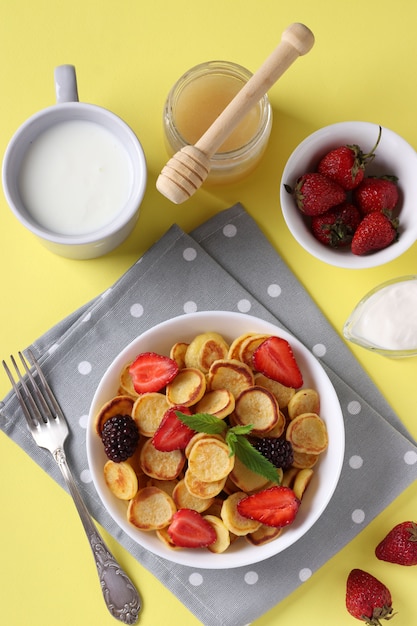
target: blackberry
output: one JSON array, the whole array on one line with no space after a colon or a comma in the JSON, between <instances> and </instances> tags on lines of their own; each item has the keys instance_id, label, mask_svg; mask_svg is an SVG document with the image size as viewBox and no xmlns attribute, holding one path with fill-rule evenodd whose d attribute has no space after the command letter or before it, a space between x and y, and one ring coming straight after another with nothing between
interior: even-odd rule
<instances>
[{"instance_id":1,"label":"blackberry","mask_svg":"<svg viewBox=\"0 0 417 626\"><path fill-rule=\"evenodd\" d=\"M133 418L127 415L115 415L107 420L104 425L101 435L106 455L111 460L117 463L121 462L132 456L136 449L139 441L139 433L138 428Z\"/></svg>"},{"instance_id":2,"label":"blackberry","mask_svg":"<svg viewBox=\"0 0 417 626\"><path fill-rule=\"evenodd\" d=\"M252 445L276 467L280 468L284 471L292 465L294 459L293 456L293 449L291 444L288 440L270 437L266 437L252 442Z\"/></svg>"}]
</instances>

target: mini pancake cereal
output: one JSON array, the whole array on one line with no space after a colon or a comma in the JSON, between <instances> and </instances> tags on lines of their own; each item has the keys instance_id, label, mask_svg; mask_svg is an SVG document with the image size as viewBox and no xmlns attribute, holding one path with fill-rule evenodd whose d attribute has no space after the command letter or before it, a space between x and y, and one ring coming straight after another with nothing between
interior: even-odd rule
<instances>
[{"instance_id":1,"label":"mini pancake cereal","mask_svg":"<svg viewBox=\"0 0 417 626\"><path fill-rule=\"evenodd\" d=\"M235 359L218 359L212 363L208 372L208 386L210 390L223 389L227 389L236 399L242 391L254 385L254 374L250 367L242 362Z\"/></svg>"},{"instance_id":2,"label":"mini pancake cereal","mask_svg":"<svg viewBox=\"0 0 417 626\"><path fill-rule=\"evenodd\" d=\"M248 494L253 493L267 486L269 482L268 479L246 467L238 457L235 460L234 466L229 475L230 479L239 490Z\"/></svg>"},{"instance_id":3,"label":"mini pancake cereal","mask_svg":"<svg viewBox=\"0 0 417 626\"><path fill-rule=\"evenodd\" d=\"M214 497L205 498L194 495L190 492L184 479L181 479L176 485L172 493L173 499L178 509L185 508L191 508L201 513L207 510L214 502Z\"/></svg>"},{"instance_id":4,"label":"mini pancake cereal","mask_svg":"<svg viewBox=\"0 0 417 626\"><path fill-rule=\"evenodd\" d=\"M140 465L142 470L147 476L161 480L173 480L177 478L183 468L185 461L185 456L179 449L171 452L161 452L153 446L152 439L148 439L141 449L140 456Z\"/></svg>"},{"instance_id":5,"label":"mini pancake cereal","mask_svg":"<svg viewBox=\"0 0 417 626\"><path fill-rule=\"evenodd\" d=\"M253 424L253 430L258 434L263 434L267 433L273 429L277 423L279 418L279 407L274 395L269 391L263 387L253 385L253 386L245 389L240 393L236 401L235 410L235 419L240 425Z\"/></svg>"},{"instance_id":6,"label":"mini pancake cereal","mask_svg":"<svg viewBox=\"0 0 417 626\"><path fill-rule=\"evenodd\" d=\"M213 332L207 332L196 336L188 346L185 355L185 363L186 367L194 367L201 370L204 374L208 372L213 362L219 359L226 358L229 349L228 345L220 334Z\"/></svg>"},{"instance_id":7,"label":"mini pancake cereal","mask_svg":"<svg viewBox=\"0 0 417 626\"><path fill-rule=\"evenodd\" d=\"M155 433L165 413L170 405L165 394L163 394L156 392L151 392L139 396L132 407L131 415L138 427L140 434L146 437L152 437Z\"/></svg>"},{"instance_id":8,"label":"mini pancake cereal","mask_svg":"<svg viewBox=\"0 0 417 626\"><path fill-rule=\"evenodd\" d=\"M112 417L119 415L131 415L134 401L130 396L123 395L119 395L106 402L98 413L95 419L95 430L100 436L105 422Z\"/></svg>"},{"instance_id":9,"label":"mini pancake cereal","mask_svg":"<svg viewBox=\"0 0 417 626\"><path fill-rule=\"evenodd\" d=\"M317 455L323 452L327 448L328 442L327 431L324 421L315 413L303 413L290 421L286 431L286 439L291 442L294 451L300 453Z\"/></svg>"},{"instance_id":10,"label":"mini pancake cereal","mask_svg":"<svg viewBox=\"0 0 417 626\"><path fill-rule=\"evenodd\" d=\"M155 487L151 486L141 489L129 503L127 514L128 520L134 525L141 530L148 531L164 529L170 522L176 510L175 504L171 497L163 491Z\"/></svg>"},{"instance_id":11,"label":"mini pancake cereal","mask_svg":"<svg viewBox=\"0 0 417 626\"><path fill-rule=\"evenodd\" d=\"M188 461L188 469L197 479L206 482L213 482L221 480L227 477L234 467L234 456L230 455L229 449L226 443L216 438L210 437L200 439L194 444L189 454Z\"/></svg>"},{"instance_id":12,"label":"mini pancake cereal","mask_svg":"<svg viewBox=\"0 0 417 626\"><path fill-rule=\"evenodd\" d=\"M108 487L117 498L124 500L131 500L136 494L138 490L138 478L132 466L126 462L117 463L110 460L106 462L104 469L104 475L105 481Z\"/></svg>"},{"instance_id":13,"label":"mini pancake cereal","mask_svg":"<svg viewBox=\"0 0 417 626\"><path fill-rule=\"evenodd\" d=\"M169 356L175 361L180 369L186 367L185 362L185 355L189 344L185 342L176 342L171 348Z\"/></svg>"},{"instance_id":14,"label":"mini pancake cereal","mask_svg":"<svg viewBox=\"0 0 417 626\"><path fill-rule=\"evenodd\" d=\"M202 399L206 390L206 379L204 373L200 370L196 368L187 368L187 367L180 370L180 371L173 381L166 386L166 395L168 402L172 405L192 406Z\"/></svg>"},{"instance_id":15,"label":"mini pancake cereal","mask_svg":"<svg viewBox=\"0 0 417 626\"><path fill-rule=\"evenodd\" d=\"M238 512L237 508L238 502L248 495L244 492L239 491L230 495L224 500L221 511L221 518L224 524L228 529L229 531L238 536L243 536L254 532L260 528L261 524L260 522L244 517Z\"/></svg>"},{"instance_id":16,"label":"mini pancake cereal","mask_svg":"<svg viewBox=\"0 0 417 626\"><path fill-rule=\"evenodd\" d=\"M273 527L267 526L262 524L257 530L251 533L248 533L245 537L246 540L253 545L258 546L262 545L271 541L279 536L282 532L283 528Z\"/></svg>"},{"instance_id":17,"label":"mini pancake cereal","mask_svg":"<svg viewBox=\"0 0 417 626\"><path fill-rule=\"evenodd\" d=\"M211 435L213 434L208 434L203 432L199 432L192 436L192 437L186 446L185 451L185 455L187 459L189 458L192 448L199 440L204 439L210 438L210 439L214 438L217 439L223 443L224 439L221 435L217 434Z\"/></svg>"},{"instance_id":18,"label":"mini pancake cereal","mask_svg":"<svg viewBox=\"0 0 417 626\"><path fill-rule=\"evenodd\" d=\"M252 361L253 355L255 351L263 341L267 339L269 335L261 334L252 334L252 333L241 342L239 353L239 360L242 361L251 367L252 367Z\"/></svg>"},{"instance_id":19,"label":"mini pancake cereal","mask_svg":"<svg viewBox=\"0 0 417 626\"><path fill-rule=\"evenodd\" d=\"M119 390L120 395L127 395L133 398L137 398L138 394L135 389L133 383L132 379L129 373L129 370L131 363L127 363L120 373Z\"/></svg>"},{"instance_id":20,"label":"mini pancake cereal","mask_svg":"<svg viewBox=\"0 0 417 626\"><path fill-rule=\"evenodd\" d=\"M306 468L299 471L296 476L294 481L293 488L294 492L299 500L301 501L304 493L307 488L310 481L313 475L313 470Z\"/></svg>"},{"instance_id":21,"label":"mini pancake cereal","mask_svg":"<svg viewBox=\"0 0 417 626\"><path fill-rule=\"evenodd\" d=\"M154 387L150 375L146 392L138 393L133 382L132 363L126 364L120 373L118 393L100 408L93 423L97 436L101 437L104 424L111 419L105 430L110 428L115 446L123 446L129 430L118 426L118 418L123 416L126 424L131 417L139 432L139 441L133 455L120 463L107 446L103 474L107 486L113 496L126 503L126 520L141 531L154 533L163 544L173 550L198 548L221 554L238 541L260 546L280 536L292 519L285 520L281 509L277 515L282 521L261 520L257 510L257 501L279 509L282 503L277 500L280 492L290 493L298 507L315 476L315 467L329 444L326 423L320 415L320 399L316 389L288 385L288 371L285 384L270 371L257 371L254 358L255 351L271 336L248 331L229 343L218 333L209 330L196 335L190 342L175 337L168 355L157 355L159 368ZM287 465L276 457L283 449L292 451ZM171 372L175 368L175 376L164 379L164 367Z\"/></svg>"},{"instance_id":22,"label":"mini pancake cereal","mask_svg":"<svg viewBox=\"0 0 417 626\"><path fill-rule=\"evenodd\" d=\"M290 401L296 392L294 388L285 386L277 381L271 379L259 372L256 372L254 376L255 384L265 388L272 392L276 398L280 408L283 409L287 408Z\"/></svg>"},{"instance_id":23,"label":"mini pancake cereal","mask_svg":"<svg viewBox=\"0 0 417 626\"><path fill-rule=\"evenodd\" d=\"M235 406L235 399L232 393L227 389L216 389L206 393L199 401L196 406L196 412L208 413L222 419L233 413Z\"/></svg>"},{"instance_id":24,"label":"mini pancake cereal","mask_svg":"<svg viewBox=\"0 0 417 626\"><path fill-rule=\"evenodd\" d=\"M317 391L313 389L302 389L294 393L288 403L288 415L291 420L303 413L314 413L319 414L320 408L320 400Z\"/></svg>"},{"instance_id":25,"label":"mini pancake cereal","mask_svg":"<svg viewBox=\"0 0 417 626\"><path fill-rule=\"evenodd\" d=\"M225 525L223 521L218 517L214 515L205 515L204 518L206 520L213 526L216 532L216 541L212 544L207 547L210 551L218 554L224 552L230 546L231 542L231 538L229 529Z\"/></svg>"},{"instance_id":26,"label":"mini pancake cereal","mask_svg":"<svg viewBox=\"0 0 417 626\"><path fill-rule=\"evenodd\" d=\"M193 475L189 468L185 471L184 482L191 495L192 495L201 499L211 499L221 494L225 486L226 478L212 481L203 481Z\"/></svg>"}]
</instances>

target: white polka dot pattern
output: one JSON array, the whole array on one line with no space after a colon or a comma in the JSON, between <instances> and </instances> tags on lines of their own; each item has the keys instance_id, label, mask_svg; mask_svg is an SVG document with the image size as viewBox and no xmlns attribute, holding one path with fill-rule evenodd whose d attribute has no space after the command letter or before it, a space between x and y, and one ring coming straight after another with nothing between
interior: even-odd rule
<instances>
[{"instance_id":1,"label":"white polka dot pattern","mask_svg":"<svg viewBox=\"0 0 417 626\"><path fill-rule=\"evenodd\" d=\"M354 415L358 415L361 411L361 403L356 400L350 401L347 407L349 414Z\"/></svg>"},{"instance_id":2,"label":"white polka dot pattern","mask_svg":"<svg viewBox=\"0 0 417 626\"><path fill-rule=\"evenodd\" d=\"M86 361L81 361L78 365L78 372L83 375L87 375L91 373L92 369L92 366L90 362Z\"/></svg>"},{"instance_id":3,"label":"white polka dot pattern","mask_svg":"<svg viewBox=\"0 0 417 626\"><path fill-rule=\"evenodd\" d=\"M364 522L365 518L365 512L361 509L355 509L352 513L352 521L357 524L361 524Z\"/></svg>"},{"instance_id":4,"label":"white polka dot pattern","mask_svg":"<svg viewBox=\"0 0 417 626\"><path fill-rule=\"evenodd\" d=\"M241 299L237 304L238 311L239 311L242 313L248 313L251 309L251 304L249 300L247 299Z\"/></svg>"},{"instance_id":5,"label":"white polka dot pattern","mask_svg":"<svg viewBox=\"0 0 417 626\"><path fill-rule=\"evenodd\" d=\"M187 261L193 261L195 260L197 256L197 252L195 248L186 248L183 253L183 258Z\"/></svg>"},{"instance_id":6,"label":"white polka dot pattern","mask_svg":"<svg viewBox=\"0 0 417 626\"><path fill-rule=\"evenodd\" d=\"M248 571L250 572L246 572L244 576L244 581L249 585L254 585L258 582L259 578L259 575L254 571Z\"/></svg>"},{"instance_id":7,"label":"white polka dot pattern","mask_svg":"<svg viewBox=\"0 0 417 626\"><path fill-rule=\"evenodd\" d=\"M87 484L92 482L92 478L91 474L89 470L86 469L82 471L80 475L80 478L82 482Z\"/></svg>"},{"instance_id":8,"label":"white polka dot pattern","mask_svg":"<svg viewBox=\"0 0 417 626\"><path fill-rule=\"evenodd\" d=\"M191 585L196 587L202 585L204 581L203 576L199 573L195 573L195 572L189 575L189 582Z\"/></svg>"},{"instance_id":9,"label":"white polka dot pattern","mask_svg":"<svg viewBox=\"0 0 417 626\"><path fill-rule=\"evenodd\" d=\"M404 456L404 460L407 465L415 465L417 462L417 455L416 451L412 450L408 451L407 451Z\"/></svg>"},{"instance_id":10,"label":"white polka dot pattern","mask_svg":"<svg viewBox=\"0 0 417 626\"><path fill-rule=\"evenodd\" d=\"M230 238L235 237L237 233L237 229L235 225L231 224L227 224L223 229L223 235L228 238Z\"/></svg>"},{"instance_id":11,"label":"white polka dot pattern","mask_svg":"<svg viewBox=\"0 0 417 626\"><path fill-rule=\"evenodd\" d=\"M352 469L359 469L362 467L363 463L363 458L358 455L352 455L349 460L349 464Z\"/></svg>"},{"instance_id":12,"label":"white polka dot pattern","mask_svg":"<svg viewBox=\"0 0 417 626\"><path fill-rule=\"evenodd\" d=\"M144 311L143 305L139 303L134 303L130 308L130 312L131 316L135 318L139 318L143 315Z\"/></svg>"},{"instance_id":13,"label":"white polka dot pattern","mask_svg":"<svg viewBox=\"0 0 417 626\"><path fill-rule=\"evenodd\" d=\"M184 313L193 313L197 311L198 309L197 305L196 303L192 301L187 301L189 302L184 303L184 308L183 306Z\"/></svg>"},{"instance_id":14,"label":"white polka dot pattern","mask_svg":"<svg viewBox=\"0 0 417 626\"><path fill-rule=\"evenodd\" d=\"M312 575L312 573L311 569L307 568L302 568L299 572L299 577L300 581L304 582L309 579Z\"/></svg>"},{"instance_id":15,"label":"white polka dot pattern","mask_svg":"<svg viewBox=\"0 0 417 626\"><path fill-rule=\"evenodd\" d=\"M327 351L325 345L321 343L318 343L314 345L312 350L314 355L319 358L321 358L325 356Z\"/></svg>"},{"instance_id":16,"label":"white polka dot pattern","mask_svg":"<svg viewBox=\"0 0 417 626\"><path fill-rule=\"evenodd\" d=\"M79 418L78 422L81 428L86 429L88 424L88 416L86 413Z\"/></svg>"},{"instance_id":17,"label":"white polka dot pattern","mask_svg":"<svg viewBox=\"0 0 417 626\"><path fill-rule=\"evenodd\" d=\"M281 287L277 284L270 284L267 289L267 294L272 298L276 298L281 295Z\"/></svg>"}]
</instances>

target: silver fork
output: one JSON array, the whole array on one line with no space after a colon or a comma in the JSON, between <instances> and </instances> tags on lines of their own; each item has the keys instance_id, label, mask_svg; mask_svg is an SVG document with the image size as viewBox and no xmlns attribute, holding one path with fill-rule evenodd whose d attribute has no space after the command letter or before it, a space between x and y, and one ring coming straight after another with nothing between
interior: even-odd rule
<instances>
[{"instance_id":1,"label":"silver fork","mask_svg":"<svg viewBox=\"0 0 417 626\"><path fill-rule=\"evenodd\" d=\"M107 548L96 528L79 492L66 460L64 444L69 432L66 419L39 365L31 351L26 350L34 369L33 373L22 353L18 354L24 369L23 375L13 356L9 357L17 374L17 382L3 359L3 365L12 385L26 419L28 427L37 445L48 450L53 456L62 473L68 488L73 498L86 533L93 553L105 602L112 616L126 624L134 624L137 620L141 605L141 599L134 585Z\"/></svg>"}]
</instances>

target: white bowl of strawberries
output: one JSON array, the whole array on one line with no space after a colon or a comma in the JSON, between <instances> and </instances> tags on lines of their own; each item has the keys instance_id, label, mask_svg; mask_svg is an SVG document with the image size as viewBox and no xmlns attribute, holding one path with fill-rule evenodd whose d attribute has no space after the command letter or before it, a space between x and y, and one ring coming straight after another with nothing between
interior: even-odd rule
<instances>
[{"instance_id":1,"label":"white bowl of strawberries","mask_svg":"<svg viewBox=\"0 0 417 626\"><path fill-rule=\"evenodd\" d=\"M350 269L371 268L390 262L401 255L417 241L417 153L404 139L392 131L373 123L352 121L334 124L321 129L306 138L293 152L287 162L282 175L280 195L281 207L287 226L299 244L315 257L331 265Z\"/></svg>"},{"instance_id":2,"label":"white bowl of strawberries","mask_svg":"<svg viewBox=\"0 0 417 626\"><path fill-rule=\"evenodd\" d=\"M245 566L276 555L302 538L326 510L338 483L343 463L345 438L343 416L335 390L320 363L296 338L272 324L252 316L231 312L216 311L192 313L173 318L145 332L125 348L109 366L99 385L92 402L87 432L87 454L94 485L108 513L123 531L142 547L167 560L194 567L220 569ZM282 459L266 462L264 445L276 447L291 441L292 457L287 457L288 445L283 446L286 468ZM277 368L286 375L283 383L276 385L271 377ZM139 429L140 439L132 439L132 419ZM253 457L256 444L261 445L262 453ZM201 367L209 370L201 376L196 370Z\"/></svg>"}]
</instances>

